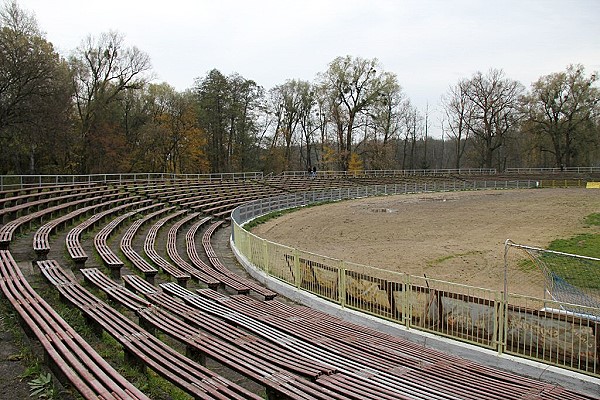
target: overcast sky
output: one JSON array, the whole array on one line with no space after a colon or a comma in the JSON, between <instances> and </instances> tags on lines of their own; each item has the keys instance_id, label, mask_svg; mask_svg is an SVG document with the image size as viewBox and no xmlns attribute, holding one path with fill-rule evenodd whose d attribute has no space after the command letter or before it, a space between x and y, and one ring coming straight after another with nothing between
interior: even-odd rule
<instances>
[{"instance_id":1,"label":"overcast sky","mask_svg":"<svg viewBox=\"0 0 600 400\"><path fill-rule=\"evenodd\" d=\"M565 70L568 64L582 63L588 73L600 70L600 0L316 0L289 1L281 0L171 0L167 1L111 0L93 1L71 0L17 0L21 8L34 12L41 29L60 52L66 56L87 36L114 30L124 34L127 46L136 46L150 55L157 82L166 81L180 91L193 86L195 77L204 77L209 70L216 68L226 75L236 72L268 89L289 79L313 80L318 72L323 72L335 57L348 55L379 59L385 71L395 72L407 96L423 111L428 103L435 120L441 95L461 78L467 78L477 71L485 72L491 68L503 69L507 76L528 86L542 75ZM434 121L432 131L439 130L439 121Z\"/></svg>"}]
</instances>

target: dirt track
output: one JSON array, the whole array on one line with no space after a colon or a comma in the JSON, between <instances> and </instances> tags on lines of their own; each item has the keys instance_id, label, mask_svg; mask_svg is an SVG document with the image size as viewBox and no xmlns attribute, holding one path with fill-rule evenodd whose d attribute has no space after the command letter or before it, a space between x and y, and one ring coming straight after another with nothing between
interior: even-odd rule
<instances>
[{"instance_id":1,"label":"dirt track","mask_svg":"<svg viewBox=\"0 0 600 400\"><path fill-rule=\"evenodd\" d=\"M576 189L543 189L539 190L508 190L419 194L372 198L324 205L294 212L257 227L252 231L261 237L303 250L361 264L397 271L481 287L500 290L503 286L504 254L504 242L509 239L516 243L545 247L553 240L593 231L598 231L598 227L587 227L583 218L594 212L600 212L600 192L596 190ZM538 296L543 285L541 274L520 272L515 262L510 262L509 292Z\"/></svg>"}]
</instances>

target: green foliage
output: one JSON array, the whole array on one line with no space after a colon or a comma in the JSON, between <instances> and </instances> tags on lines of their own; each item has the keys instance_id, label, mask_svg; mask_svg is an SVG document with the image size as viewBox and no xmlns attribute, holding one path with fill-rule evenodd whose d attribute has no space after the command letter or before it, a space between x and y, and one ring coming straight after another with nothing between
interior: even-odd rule
<instances>
[{"instance_id":1,"label":"green foliage","mask_svg":"<svg viewBox=\"0 0 600 400\"><path fill-rule=\"evenodd\" d=\"M49 373L40 373L37 378L30 381L28 383L30 387L30 397L36 397L40 399L52 399L57 397L57 392L53 384L52 379L52 375Z\"/></svg>"},{"instance_id":2,"label":"green foliage","mask_svg":"<svg viewBox=\"0 0 600 400\"><path fill-rule=\"evenodd\" d=\"M20 376L21 379L27 379L32 377L33 376L37 376L41 374L42 370L40 362L36 361L31 363L26 367L24 371Z\"/></svg>"}]
</instances>

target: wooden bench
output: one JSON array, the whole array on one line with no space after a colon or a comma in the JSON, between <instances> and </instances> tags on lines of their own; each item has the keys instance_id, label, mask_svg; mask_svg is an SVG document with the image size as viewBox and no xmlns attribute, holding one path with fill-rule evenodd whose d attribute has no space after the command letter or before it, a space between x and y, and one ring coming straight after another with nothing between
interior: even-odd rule
<instances>
[{"instance_id":1,"label":"wooden bench","mask_svg":"<svg viewBox=\"0 0 600 400\"><path fill-rule=\"evenodd\" d=\"M204 232L202 239L202 243L206 254L213 268L223 274L243 284L248 287L253 291L262 296L267 300L274 299L278 294L250 279L245 278L238 275L229 270L220 260L214 250L211 243L211 236L218 227L222 225L224 221L221 220L214 223Z\"/></svg>"},{"instance_id":2,"label":"wooden bench","mask_svg":"<svg viewBox=\"0 0 600 400\"><path fill-rule=\"evenodd\" d=\"M88 258L87 254L83 248L80 242L80 237L83 232L83 229L79 227L75 227L69 231L65 240L67 250L72 260L74 261L76 268L80 269L83 268Z\"/></svg>"},{"instance_id":3,"label":"wooden bench","mask_svg":"<svg viewBox=\"0 0 600 400\"><path fill-rule=\"evenodd\" d=\"M258 354L278 365L294 372L309 379L314 380L320 376L336 373L335 369L321 362L306 358L296 353L292 353L278 343L266 341L259 337L249 337L246 330L235 327L230 321L226 323L218 318L191 305L183 303L174 297L145 282L139 277L132 275L123 275L123 279L127 288L142 295L152 303L166 310L179 317L189 324L201 328L214 336L238 345L243 348L251 348L253 353ZM201 291L209 291L218 296L228 297L208 289L201 289ZM259 347L254 347L255 343Z\"/></svg>"},{"instance_id":4,"label":"wooden bench","mask_svg":"<svg viewBox=\"0 0 600 400\"><path fill-rule=\"evenodd\" d=\"M294 319L275 319L254 310L250 307L240 308L235 305L235 300L216 292L199 288L198 293L218 298L213 301L175 285L167 283L159 285L163 291L183 300L187 304L216 316L264 338L281 344L292 351L304 354L316 360L329 360L331 366L345 372L343 376L336 374L320 376L315 382L333 390L340 387L347 390L347 398L370 399L401 399L410 397L388 389L389 385L401 387L409 394L411 390L418 391L420 387L413 384L406 390L402 375L407 372L385 358L361 358L363 353L344 344L322 337L320 330L310 330L308 335L303 336L303 323ZM250 298L247 296L233 296L237 298ZM378 352L382 353L381 347Z\"/></svg>"},{"instance_id":5,"label":"wooden bench","mask_svg":"<svg viewBox=\"0 0 600 400\"><path fill-rule=\"evenodd\" d=\"M196 249L195 237L196 233L201 226L211 219L208 217L198 221L192 225L186 234L186 250L188 257L194 266L205 273L210 275L221 282L226 286L234 290L239 294L248 294L250 290L248 286L231 278L230 276L223 274L206 264L200 257Z\"/></svg>"},{"instance_id":6,"label":"wooden bench","mask_svg":"<svg viewBox=\"0 0 600 400\"><path fill-rule=\"evenodd\" d=\"M55 229L59 229L61 225L64 226L69 222L80 216L85 215L98 209L103 209L122 202L122 199L118 199L77 209L63 216L53 219L39 228L35 233L33 237L33 248L37 256L37 260L45 260L50 250L49 237ZM132 203L127 203L127 207L131 207L144 204L150 202L150 200L143 200ZM132 196L131 201L136 200Z\"/></svg>"},{"instance_id":7,"label":"wooden bench","mask_svg":"<svg viewBox=\"0 0 600 400\"><path fill-rule=\"evenodd\" d=\"M150 399L113 368L78 334L34 291L25 279L9 251L0 250L0 287L5 296L11 303L20 317L26 331L32 336L37 338L42 346L53 371L62 381L69 384L86 399Z\"/></svg>"},{"instance_id":8,"label":"wooden bench","mask_svg":"<svg viewBox=\"0 0 600 400\"><path fill-rule=\"evenodd\" d=\"M103 189L98 189L85 194L85 195L79 192L74 193L62 194L58 196L44 198L24 203L10 207L6 207L0 210L0 216L2 216L2 221L7 222L11 220L30 213L72 201L84 199L87 197L92 197L116 193L116 189L110 189L107 188Z\"/></svg>"},{"instance_id":9,"label":"wooden bench","mask_svg":"<svg viewBox=\"0 0 600 400\"><path fill-rule=\"evenodd\" d=\"M121 269L124 265L123 261L111 250L107 243L107 238L118 225L125 220L130 218L137 211L132 211L115 218L98 232L94 237L94 246L100 257L103 261L106 267L111 271L111 275L115 278L119 278Z\"/></svg>"},{"instance_id":10,"label":"wooden bench","mask_svg":"<svg viewBox=\"0 0 600 400\"><path fill-rule=\"evenodd\" d=\"M290 351L297 354L301 354L313 360L325 362L332 368L329 373L324 373L313 379L317 384L325 390L330 390L329 395L333 398L340 397L350 399L406 399L411 397L400 395L389 391L385 385L370 381L371 378L380 374L387 375L369 367L351 353L345 353L330 347L328 342L323 342L317 345L306 342L301 338L288 335L260 321L255 320L232 310L222 304L227 303L227 297L204 288L199 291L210 292L225 299L221 304L202 298L186 289L171 283L160 284L163 292L146 297L151 301L176 313L177 301L172 303L173 311L164 299L158 300L153 297L160 296L165 297L164 292L183 300L187 305L224 320L236 326L242 331L246 330L281 346L283 353ZM193 322L196 314L186 311L185 321ZM345 369L344 375L334 372L338 370L336 364L340 365L339 370ZM404 372L400 368L397 373ZM394 377L389 381L394 383ZM401 385L399 379L396 384ZM318 396L314 392L310 394Z\"/></svg>"},{"instance_id":11,"label":"wooden bench","mask_svg":"<svg viewBox=\"0 0 600 400\"><path fill-rule=\"evenodd\" d=\"M199 282L206 284L210 289L217 290L221 282L211 275L206 273L203 271L198 269L191 265L180 256L177 250L177 233L179 228L191 220L196 218L200 213L193 213L186 216L177 222L169 229L167 239L167 253L176 266L189 274Z\"/></svg>"},{"instance_id":12,"label":"wooden bench","mask_svg":"<svg viewBox=\"0 0 600 400\"><path fill-rule=\"evenodd\" d=\"M174 210L175 207L164 207L152 213L151 213L144 217L133 222L122 237L120 245L121 250L127 259L131 262L134 267L144 274L145 279L151 284L154 284L155 277L159 270L149 263L138 253L132 248L132 241L141 226L162 214ZM162 207L164 203L158 203Z\"/></svg>"},{"instance_id":13,"label":"wooden bench","mask_svg":"<svg viewBox=\"0 0 600 400\"><path fill-rule=\"evenodd\" d=\"M4 209L33 201L40 200L46 198L55 197L67 194L73 192L78 192L78 190L67 186L68 187L61 187L48 190L37 191L29 192L22 194L16 194L12 196L4 197L0 196L0 206L3 206L3 210Z\"/></svg>"},{"instance_id":14,"label":"wooden bench","mask_svg":"<svg viewBox=\"0 0 600 400\"><path fill-rule=\"evenodd\" d=\"M39 210L20 217L7 223L0 228L0 249L8 249L13 235L19 231L26 224L30 225L35 221L41 220L45 217L53 218L54 213L62 213L80 207L84 207L90 204L94 204L116 198L121 198L124 196L119 193L112 193L107 195L81 199L74 201Z\"/></svg>"},{"instance_id":15,"label":"wooden bench","mask_svg":"<svg viewBox=\"0 0 600 400\"><path fill-rule=\"evenodd\" d=\"M203 359L207 356L243 375L264 385L272 392L297 399L298 395L288 389L294 387L302 388L303 393L318 393L322 396L316 385L302 382L305 378L314 380L323 375L334 374L336 370L321 363L288 351L277 344L268 342L258 337L248 335L246 331L233 327L190 306L181 303L171 296L156 291L149 295L149 301L162 308L144 306L144 300L137 296L137 302L131 302L133 293L106 277L98 276L101 271L90 271L90 281L110 298L119 301L121 305L135 311L148 330L154 328L185 344L189 354L201 353ZM139 277L131 276L132 280L144 286L149 285Z\"/></svg>"},{"instance_id":16,"label":"wooden bench","mask_svg":"<svg viewBox=\"0 0 600 400\"><path fill-rule=\"evenodd\" d=\"M64 272L55 260L47 260L38 263L44 276L56 287L61 294L61 298L79 309L88 319L96 324L110 335L123 347L126 362L140 369L149 368L187 393L196 398L203 398L260 399L260 397L229 381L175 350L96 297ZM139 306L143 306L148 303L144 302ZM128 301L134 301L134 296ZM118 295L112 298L119 299Z\"/></svg>"},{"instance_id":17,"label":"wooden bench","mask_svg":"<svg viewBox=\"0 0 600 400\"><path fill-rule=\"evenodd\" d=\"M155 249L155 243L157 234L161 227L169 220L187 212L187 210L180 210L165 217L155 223L150 229L146 237L144 244L144 252L161 270L177 280L178 284L185 288L191 276L170 263L158 254Z\"/></svg>"},{"instance_id":18,"label":"wooden bench","mask_svg":"<svg viewBox=\"0 0 600 400\"><path fill-rule=\"evenodd\" d=\"M139 213L143 213L158 206L156 203L148 206L128 212L115 218L97 233L94 238L94 245L97 251L107 268L111 271L111 275L115 278L119 278L121 269L124 265L123 261L111 250L107 243L107 239L120 224L135 214Z\"/></svg>"},{"instance_id":19,"label":"wooden bench","mask_svg":"<svg viewBox=\"0 0 600 400\"><path fill-rule=\"evenodd\" d=\"M69 231L66 236L65 241L66 248L70 256L78 269L83 268L88 258L88 256L80 242L81 235L90 228L92 228L104 218L110 215L127 209L133 205L142 205L151 202L148 200L143 200L138 202L121 204L104 210L95 214ZM114 203L108 202L102 204L103 208L111 205ZM149 207L153 207L157 205L152 205Z\"/></svg>"}]
</instances>

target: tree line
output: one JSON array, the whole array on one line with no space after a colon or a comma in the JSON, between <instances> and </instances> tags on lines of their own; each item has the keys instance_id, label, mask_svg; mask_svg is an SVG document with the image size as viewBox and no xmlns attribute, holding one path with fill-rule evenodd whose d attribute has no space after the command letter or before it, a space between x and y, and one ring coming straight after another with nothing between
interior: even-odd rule
<instances>
[{"instance_id":1,"label":"tree line","mask_svg":"<svg viewBox=\"0 0 600 400\"><path fill-rule=\"evenodd\" d=\"M312 82L292 79L268 90L238 74L224 75L216 68L195 79L193 87L179 92L167 83L154 84L150 57L135 46L128 46L118 31L85 38L67 57L60 55L45 37L32 14L22 10L14 0L0 8L0 174L49 174L134 172L201 173L216 172L306 170L313 167L322 170L464 168L553 167L600 165L600 94L595 73L587 74L582 65L569 65L566 70L543 75L528 88L496 69L476 73L451 85L440 100L442 137L431 137L431 115L428 109L419 110L404 93L396 74L385 70L377 60L350 56L337 57Z\"/></svg>"}]
</instances>

